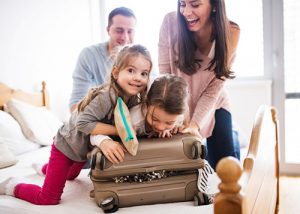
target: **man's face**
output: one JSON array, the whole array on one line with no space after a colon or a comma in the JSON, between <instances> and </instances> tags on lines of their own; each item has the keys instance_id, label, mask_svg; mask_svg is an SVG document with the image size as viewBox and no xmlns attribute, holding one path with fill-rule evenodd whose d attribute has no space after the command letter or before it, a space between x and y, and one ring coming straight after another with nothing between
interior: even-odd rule
<instances>
[{"instance_id":1,"label":"man's face","mask_svg":"<svg viewBox=\"0 0 300 214\"><path fill-rule=\"evenodd\" d=\"M112 18L112 23L110 27L107 27L107 31L109 36L110 36L109 43L110 43L110 47L113 48L117 46L122 45L130 44L134 42L134 37L136 21L135 18L131 17L127 17L122 15L117 15Z\"/></svg>"}]
</instances>

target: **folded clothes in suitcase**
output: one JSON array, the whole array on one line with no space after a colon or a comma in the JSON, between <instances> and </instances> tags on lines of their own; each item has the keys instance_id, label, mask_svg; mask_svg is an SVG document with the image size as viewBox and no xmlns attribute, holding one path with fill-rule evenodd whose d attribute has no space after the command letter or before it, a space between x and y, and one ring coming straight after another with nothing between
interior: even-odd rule
<instances>
[{"instance_id":1,"label":"folded clothes in suitcase","mask_svg":"<svg viewBox=\"0 0 300 214\"><path fill-rule=\"evenodd\" d=\"M200 205L209 203L207 195L199 191L197 186L198 174L198 169L203 168L205 164L206 148L201 142L199 138L191 135L176 135L171 138L145 138L139 139L139 147L136 156L132 156L126 153L124 162L117 164L113 164L107 160L100 150L96 146L91 153L91 169L90 176L94 186L93 197L95 197L96 203L106 212L111 212L115 211L120 207L149 204L189 201L195 200L196 204Z\"/></svg>"}]
</instances>

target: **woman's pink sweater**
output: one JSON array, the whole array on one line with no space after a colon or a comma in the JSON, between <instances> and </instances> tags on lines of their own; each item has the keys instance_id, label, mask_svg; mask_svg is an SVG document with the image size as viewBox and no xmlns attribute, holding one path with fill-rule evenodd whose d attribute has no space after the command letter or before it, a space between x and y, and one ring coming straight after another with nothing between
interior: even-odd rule
<instances>
[{"instance_id":1,"label":"woman's pink sweater","mask_svg":"<svg viewBox=\"0 0 300 214\"><path fill-rule=\"evenodd\" d=\"M224 81L217 79L213 71L209 70L206 70L210 61L214 55L214 42L208 56L203 55L198 51L196 51L196 57L202 59L201 66L197 72L191 75L188 75L180 71L175 65L176 55L173 50L177 37L177 26L178 28L176 13L173 12L166 15L161 27L159 41L159 69L160 73L172 73L182 77L185 79L189 87L190 97L189 101L190 119L196 122L200 128L200 134L204 137L210 137L215 123L214 114L216 109L223 108L228 111L230 110L229 105L228 96L224 89Z\"/></svg>"}]
</instances>

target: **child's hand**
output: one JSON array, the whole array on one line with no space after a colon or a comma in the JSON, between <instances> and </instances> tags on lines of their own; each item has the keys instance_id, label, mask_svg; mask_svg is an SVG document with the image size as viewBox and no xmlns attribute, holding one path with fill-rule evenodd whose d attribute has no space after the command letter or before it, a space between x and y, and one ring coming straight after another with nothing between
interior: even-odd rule
<instances>
[{"instance_id":1,"label":"child's hand","mask_svg":"<svg viewBox=\"0 0 300 214\"><path fill-rule=\"evenodd\" d=\"M165 130L163 131L158 133L158 137L161 138L168 138L172 137L172 135L171 130Z\"/></svg>"},{"instance_id":2,"label":"child's hand","mask_svg":"<svg viewBox=\"0 0 300 214\"><path fill-rule=\"evenodd\" d=\"M172 135L177 134L179 131L180 130L184 128L182 124L181 126L176 125L170 132Z\"/></svg>"},{"instance_id":3,"label":"child's hand","mask_svg":"<svg viewBox=\"0 0 300 214\"><path fill-rule=\"evenodd\" d=\"M119 163L124 161L124 158L126 150L124 147L117 142L112 140L108 140L108 139L102 142L100 146L101 151L102 151L106 158L114 164L119 164Z\"/></svg>"}]
</instances>

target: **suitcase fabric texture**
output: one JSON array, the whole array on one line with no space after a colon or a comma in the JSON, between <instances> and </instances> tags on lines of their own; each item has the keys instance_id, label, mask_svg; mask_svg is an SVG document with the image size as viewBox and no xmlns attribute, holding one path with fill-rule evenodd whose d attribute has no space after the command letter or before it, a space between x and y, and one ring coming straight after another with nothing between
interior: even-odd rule
<instances>
[{"instance_id":1,"label":"suitcase fabric texture","mask_svg":"<svg viewBox=\"0 0 300 214\"><path fill-rule=\"evenodd\" d=\"M107 160L100 150L96 146L90 154L91 162L91 166L90 177L93 183L94 189L90 195L95 198L96 203L106 212L115 212L119 207L123 207L151 204L190 201L194 200L196 205L207 204L209 203L207 196L199 191L197 186L198 174L198 169L205 166L206 148L201 142L199 138L191 135L176 135L170 138L143 138L139 139L139 146L136 156L132 156L126 152L124 162L117 164L113 164Z\"/></svg>"}]
</instances>

